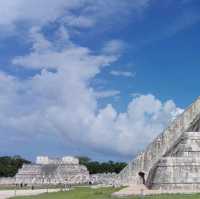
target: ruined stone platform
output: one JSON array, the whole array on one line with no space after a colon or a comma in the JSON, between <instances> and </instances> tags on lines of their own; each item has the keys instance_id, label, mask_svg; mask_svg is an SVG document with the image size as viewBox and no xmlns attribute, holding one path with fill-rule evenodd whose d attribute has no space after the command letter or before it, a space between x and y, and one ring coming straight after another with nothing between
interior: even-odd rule
<instances>
[{"instance_id":1,"label":"ruined stone platform","mask_svg":"<svg viewBox=\"0 0 200 199\"><path fill-rule=\"evenodd\" d=\"M47 157L37 157L37 160L35 164L24 164L22 168L20 169L19 170L14 179L15 179L15 184L39 185L50 184L54 185L59 184L83 184L88 183L90 178L89 173L86 167L82 165L80 165L78 159L77 159L73 157L66 156L61 159L50 159Z\"/></svg>"}]
</instances>

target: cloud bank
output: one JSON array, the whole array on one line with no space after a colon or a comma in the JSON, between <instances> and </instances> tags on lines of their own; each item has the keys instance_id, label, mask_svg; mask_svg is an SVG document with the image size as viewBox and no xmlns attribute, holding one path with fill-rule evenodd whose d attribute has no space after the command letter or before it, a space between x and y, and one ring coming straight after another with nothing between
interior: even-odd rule
<instances>
[{"instance_id":1,"label":"cloud bank","mask_svg":"<svg viewBox=\"0 0 200 199\"><path fill-rule=\"evenodd\" d=\"M120 94L115 91L104 93L98 96L94 88L90 86L91 80L105 67L107 67L118 59L119 54L115 51L107 55L106 53L94 54L90 49L76 45L69 40L67 46L58 48L53 42L47 40L42 33L37 30L31 30L30 37L33 43L32 51L29 54L13 59L13 63L18 67L22 67L34 69L38 69L42 71L29 79L21 80L18 78L1 73L0 80L1 99L0 102L0 128L9 131L15 131L18 135L28 136L31 134L39 135L44 133L47 137L50 134L60 134L66 141L100 153L106 151L107 154L118 154L126 156L130 156L136 151L142 148L159 133L168 123L174 117L182 111L170 100L163 103L152 95L141 95L132 99L127 108L126 112L120 114L110 103L100 110L98 107L98 101L99 97L107 97L110 95Z\"/></svg>"},{"instance_id":2,"label":"cloud bank","mask_svg":"<svg viewBox=\"0 0 200 199\"><path fill-rule=\"evenodd\" d=\"M140 12L147 7L148 7L150 0L123 0L125 1L117 0L60 0L41 0L43 1L35 0L18 0L10 1L0 0L0 26L16 26L20 22L24 22L28 25L38 25L42 26L52 22L58 21L60 23L67 25L68 27L83 28L87 28L93 26L97 23L107 18L115 16L115 19L120 19L122 15L126 15L134 11L135 13Z\"/></svg>"},{"instance_id":3,"label":"cloud bank","mask_svg":"<svg viewBox=\"0 0 200 199\"><path fill-rule=\"evenodd\" d=\"M91 81L107 67L116 62L120 57L124 47L124 42L117 39L106 42L104 46L99 52L95 52L88 48L76 44L70 37L70 28L88 28L95 25L99 19L108 18L115 13L122 12L126 15L131 9L135 11L140 11L148 6L150 0L108 0L99 0L95 1L91 0L50 0L38 1L32 0L28 1L24 0L6 1L2 0L0 10L0 26L11 26L16 28L18 23L22 21L29 24L27 39L31 43L31 47L28 52L24 55L13 58L12 63L14 67L22 67L27 70L32 70L36 72L33 76L23 79L17 76L13 76L4 72L0 72L0 128L1 132L11 132L17 137L21 137L28 139L32 136L38 136L42 135L47 137L53 134L61 136L66 143L71 143L84 149L107 154L114 154L126 156L131 156L137 151L141 149L161 131L175 117L183 111L176 106L174 102L170 100L162 102L151 94L134 96L129 103L125 112L119 112L109 103L102 108L98 107L99 99L120 95L120 91L109 89L98 92L95 88L91 86ZM59 26L56 30L57 38L53 40L48 39L42 31L43 26L55 21L59 21ZM120 71L113 71L112 75L131 77L132 73ZM80 15L74 14L74 10L79 11Z\"/></svg>"}]
</instances>

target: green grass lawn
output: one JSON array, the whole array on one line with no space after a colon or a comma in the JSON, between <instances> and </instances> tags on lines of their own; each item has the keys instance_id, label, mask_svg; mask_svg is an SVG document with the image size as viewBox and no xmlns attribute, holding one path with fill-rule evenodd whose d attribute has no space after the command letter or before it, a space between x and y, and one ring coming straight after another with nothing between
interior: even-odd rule
<instances>
[{"instance_id":1,"label":"green grass lawn","mask_svg":"<svg viewBox=\"0 0 200 199\"><path fill-rule=\"evenodd\" d=\"M99 189L81 188L77 188L73 190L68 192L48 193L36 196L22 197L16 197L11 199L117 199L116 197L112 197L111 194L112 193L118 190L110 188ZM176 194L178 195L169 195L151 196L147 196L143 198L152 199L200 199L200 194L186 195ZM126 199L140 199L140 197L130 197Z\"/></svg>"}]
</instances>

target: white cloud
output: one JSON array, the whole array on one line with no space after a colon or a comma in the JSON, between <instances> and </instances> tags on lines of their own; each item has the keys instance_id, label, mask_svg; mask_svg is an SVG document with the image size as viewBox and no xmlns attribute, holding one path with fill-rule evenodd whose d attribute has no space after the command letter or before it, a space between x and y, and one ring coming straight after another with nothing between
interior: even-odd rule
<instances>
[{"instance_id":1,"label":"white cloud","mask_svg":"<svg viewBox=\"0 0 200 199\"><path fill-rule=\"evenodd\" d=\"M112 40L110 41L106 44L102 50L103 53L108 54L118 53L121 54L121 53L125 47L126 45L125 43L120 40Z\"/></svg>"},{"instance_id":2,"label":"white cloud","mask_svg":"<svg viewBox=\"0 0 200 199\"><path fill-rule=\"evenodd\" d=\"M27 80L22 80L2 73L0 76L0 129L9 132L15 132L16 136L27 137L27 140L31 136L56 134L62 136L66 143L70 142L85 149L112 154L132 155L133 153L142 148L159 133L161 132L171 119L181 112L171 100L163 103L157 99L152 95L143 95L133 98L129 104L125 113L118 113L110 103L104 108L98 110L98 96L96 96L96 90L90 86L90 81L101 71L102 67L108 66L118 58L118 53L106 55L104 54L94 55L92 51L87 48L78 46L72 43L66 46L61 49L56 47L53 43L47 40L41 33L36 31L31 33L31 37L34 42L32 52L25 56L14 59L14 63L27 68L40 68L42 72ZM57 70L53 72L46 71L51 67Z\"/></svg>"},{"instance_id":3,"label":"white cloud","mask_svg":"<svg viewBox=\"0 0 200 199\"><path fill-rule=\"evenodd\" d=\"M94 134L93 141L95 146L102 145L106 148L114 151L124 155L131 155L135 152L142 149L156 136L162 131L175 115L179 114L183 111L176 107L172 100L163 103L157 99L152 95L143 95L133 99L129 104L126 113L117 113L115 109L110 105L100 111L95 120L92 126L92 131L97 132Z\"/></svg>"},{"instance_id":4,"label":"white cloud","mask_svg":"<svg viewBox=\"0 0 200 199\"><path fill-rule=\"evenodd\" d=\"M134 73L127 71L119 71L113 70L109 73L112 75L117 76L132 77L132 78L135 77L135 73Z\"/></svg>"},{"instance_id":5,"label":"white cloud","mask_svg":"<svg viewBox=\"0 0 200 199\"><path fill-rule=\"evenodd\" d=\"M0 5L1 3L0 10L0 25L8 25L13 24L17 22L23 21L35 24L42 24L54 21L59 17L63 15L65 11L69 11L73 9L77 8L81 6L83 1L77 0L42 0L43 1L35 0L30 0L28 1L24 0L20 0L10 1L0 0Z\"/></svg>"},{"instance_id":6,"label":"white cloud","mask_svg":"<svg viewBox=\"0 0 200 199\"><path fill-rule=\"evenodd\" d=\"M33 43L33 47L31 53L25 56L20 56L13 59L13 64L29 68L44 69L56 69L61 68L67 72L72 73L71 75L79 77L80 73L82 78L88 78L94 75L99 72L99 66L105 66L117 59L118 54L117 50L115 53L109 55L103 54L99 56L94 55L88 48L79 46L74 44L68 38L67 46L63 48L62 46L57 46L58 40L55 45L44 38L42 34L38 32L38 29L31 30L31 31L30 37ZM87 70L84 68L87 67Z\"/></svg>"},{"instance_id":7,"label":"white cloud","mask_svg":"<svg viewBox=\"0 0 200 199\"><path fill-rule=\"evenodd\" d=\"M138 11L143 9L148 6L150 0L123 0L125 1L117 0L95 0L97 1L89 0L41 0L16 0L12 1L0 0L0 25L8 26L14 26L18 22L25 22L29 24L36 25L42 25L59 20L69 26L76 27L90 27L95 24L98 20L102 21L103 18L108 18L118 13L118 15L129 12L132 10ZM72 11L76 10L76 12Z\"/></svg>"},{"instance_id":8,"label":"white cloud","mask_svg":"<svg viewBox=\"0 0 200 199\"><path fill-rule=\"evenodd\" d=\"M152 95L142 95L134 97L128 105L127 110L123 113L119 113L110 103L100 110L98 107L98 99L104 97L119 95L119 91L113 90L102 91L99 93L90 85L91 81L100 73L103 67L107 67L118 59L124 47L124 43L119 40L113 40L107 43L102 49L99 54L95 53L88 48L80 46L72 42L67 27L91 27L98 21L104 21L114 16L121 18L121 12L128 14L131 10L139 11L147 7L150 0L77 0L45 0L41 1L33 0L16 0L12 2L0 0L1 5L0 10L0 25L5 25L14 26L17 22L26 21L30 26L30 34L28 38L32 43L32 47L29 54L14 58L12 62L17 67L23 67L27 69L39 69L39 73L25 80L4 73L0 73L0 128L1 132L6 132L20 138L30 139L31 136L38 136L43 135L48 136L52 134L61 136L66 143L70 142L75 145L86 149L113 154L131 155L139 149L143 148L150 140L163 130L170 120L183 110L177 108L173 101L168 101L163 103ZM48 41L40 31L42 26L61 18L62 23L57 34L59 38L56 42ZM121 75L129 77L135 75L127 71L112 71L112 75ZM72 12L73 9L80 11L78 15ZM50 69L54 69L52 73Z\"/></svg>"},{"instance_id":9,"label":"white cloud","mask_svg":"<svg viewBox=\"0 0 200 199\"><path fill-rule=\"evenodd\" d=\"M65 24L66 25L73 27L84 28L88 28L94 26L95 22L95 20L89 17L83 16L77 16L77 17L73 15L69 15L64 17L63 21Z\"/></svg>"},{"instance_id":10,"label":"white cloud","mask_svg":"<svg viewBox=\"0 0 200 199\"><path fill-rule=\"evenodd\" d=\"M96 99L97 98L106 98L110 97L119 96L120 95L120 91L116 90L108 90L106 91L101 91L95 92Z\"/></svg>"}]
</instances>

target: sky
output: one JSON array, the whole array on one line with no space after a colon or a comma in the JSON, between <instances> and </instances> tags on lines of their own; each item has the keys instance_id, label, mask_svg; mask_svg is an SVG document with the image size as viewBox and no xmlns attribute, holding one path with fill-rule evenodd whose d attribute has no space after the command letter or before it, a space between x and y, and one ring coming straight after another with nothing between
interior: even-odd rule
<instances>
[{"instance_id":1,"label":"sky","mask_svg":"<svg viewBox=\"0 0 200 199\"><path fill-rule=\"evenodd\" d=\"M0 149L0 155L20 155L33 161L37 155L48 155L52 157L59 157L65 155L88 156L96 160L104 161L108 160L123 161L131 160L138 152L142 150L200 95L200 86L199 82L200 66L199 52L200 40L200 2L196 0L99 0L18 0L12 1L0 0Z\"/></svg>"}]
</instances>

